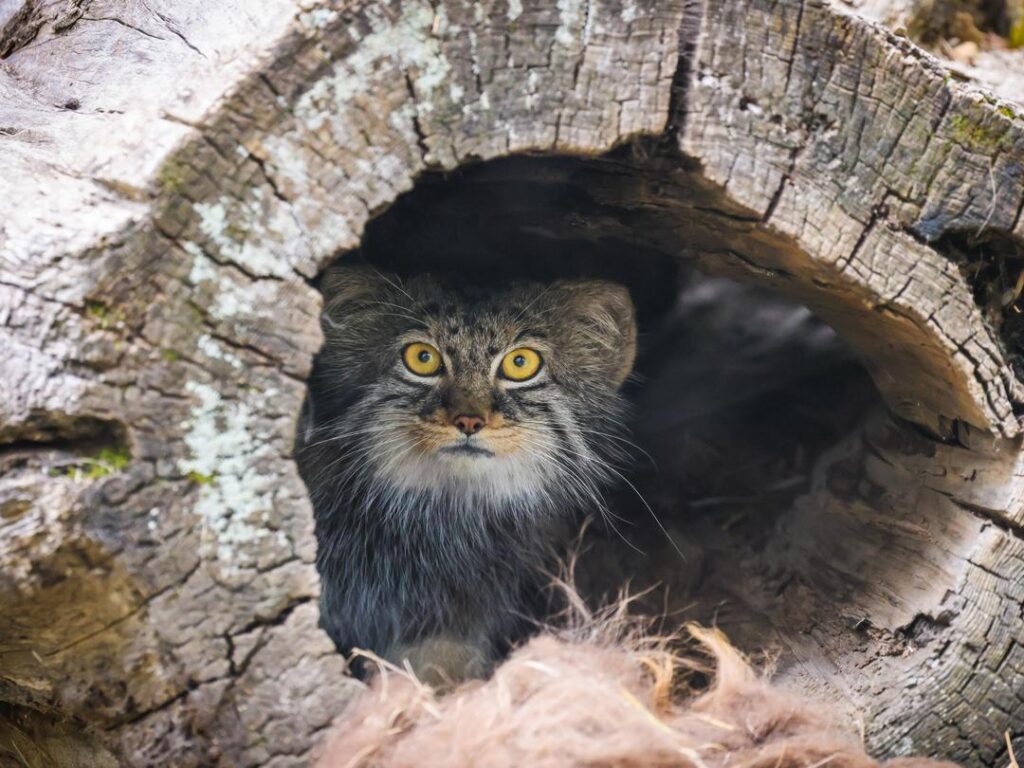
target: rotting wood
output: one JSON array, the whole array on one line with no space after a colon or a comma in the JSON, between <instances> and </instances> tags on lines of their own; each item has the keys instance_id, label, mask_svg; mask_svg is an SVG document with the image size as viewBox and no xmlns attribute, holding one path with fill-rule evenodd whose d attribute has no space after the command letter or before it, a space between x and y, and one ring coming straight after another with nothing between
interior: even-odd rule
<instances>
[{"instance_id":1,"label":"rotting wood","mask_svg":"<svg viewBox=\"0 0 1024 768\"><path fill-rule=\"evenodd\" d=\"M81 721L129 764L303 765L320 732L355 689L316 623L310 508L290 456L295 420L318 341L316 275L333 255L357 245L364 226L423 173L521 152L594 156L638 137L661 138L686 154L666 176L679 187L650 219L650 239L669 245L681 233L701 236L696 256L704 267L768 282L809 304L860 349L892 411L937 435L975 448L947 456L942 444L921 439L900 471L876 467L866 454L862 471L880 474L886 506L808 495L793 511L794 521L814 516L813 535L871 541L879 519L922 515L957 539L953 556L930 535L911 540L935 566L928 592L904 597L915 581L899 570L880 568L874 590L857 603L873 624L895 630L916 617L943 614L947 590L959 607L916 653L871 662L889 692L867 733L887 753L925 749L994 766L1003 755L1001 718L1020 720L1022 659L1017 418L1024 391L968 280L940 248L946 235L996 233L1016 244L1024 237L1024 131L1019 112L959 83L909 43L819 0L722 4L630 0L602 3L491 2L295 4L281 0L125 4L95 0L71 28L45 26L0 63L0 309L6 378L0 401L2 610L20 609L16 624L0 629L0 696L13 705ZM814 663L802 664L806 684L856 689L855 653L836 623L836 633L785 638L798 658L824 660L836 671L822 679ZM73 463L97 450L96 439L119 459L105 472L50 475L54 463ZM630 210L645 176L639 168L608 187L606 205ZM831 622L839 609L824 584L812 603ZM709 210L687 219L679 198L703 200Z\"/></svg>"}]
</instances>

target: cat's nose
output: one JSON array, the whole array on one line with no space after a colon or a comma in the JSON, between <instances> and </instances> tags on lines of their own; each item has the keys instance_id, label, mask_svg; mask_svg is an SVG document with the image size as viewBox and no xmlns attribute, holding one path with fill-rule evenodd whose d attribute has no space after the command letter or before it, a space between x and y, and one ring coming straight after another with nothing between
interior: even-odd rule
<instances>
[{"instance_id":1,"label":"cat's nose","mask_svg":"<svg viewBox=\"0 0 1024 768\"><path fill-rule=\"evenodd\" d=\"M485 423L484 419L478 416L463 414L456 416L453 420L453 424L464 434L468 436L476 434L484 427Z\"/></svg>"}]
</instances>

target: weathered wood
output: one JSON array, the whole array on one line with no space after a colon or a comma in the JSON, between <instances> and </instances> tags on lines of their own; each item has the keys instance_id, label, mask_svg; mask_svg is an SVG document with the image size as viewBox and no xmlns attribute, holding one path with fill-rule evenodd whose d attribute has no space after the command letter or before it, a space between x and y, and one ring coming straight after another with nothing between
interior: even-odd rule
<instances>
[{"instance_id":1,"label":"weathered wood","mask_svg":"<svg viewBox=\"0 0 1024 768\"><path fill-rule=\"evenodd\" d=\"M877 657L872 674L889 685L869 734L890 753L911 747L993 762L1002 736L985 723L1021 717L1020 502L1016 413L1024 397L1004 344L977 304L970 283L945 251L949 235L999 235L1014 245L1024 236L1024 125L1016 109L961 86L907 42L817 0L700 5L679 1L291 3L280 0L128 4L84 0L65 5L31 4L39 29L0 61L0 294L5 382L0 399L4 476L0 484L0 609L16 621L0 626L0 698L28 711L74 718L129 764L304 764L320 732L355 689L316 623L310 503L290 459L295 420L319 337L314 277L335 254L357 246L366 221L411 188L419 174L524 152L594 156L639 136L661 140L658 157L598 161L572 172L602 209L621 212L603 226L632 229L665 253L693 256L705 268L766 282L810 305L861 352L891 410L941 437L999 449L951 451L923 438L890 466L865 450L860 466L886 493L854 504L818 487L793 509L785 558L838 534L870 548L881 520L924 516L955 539L955 547L929 533L876 546L877 585L850 599L874 625L892 633L917 614L938 616L951 593L959 606L925 647L906 657ZM872 699L842 633L796 636L773 618L809 684L847 687L856 706ZM930 570L928 589L915 591L920 576L880 564L919 549ZM814 603L824 623L839 622L846 605L824 581ZM866 560L859 549L831 564L837 574Z\"/></svg>"}]
</instances>

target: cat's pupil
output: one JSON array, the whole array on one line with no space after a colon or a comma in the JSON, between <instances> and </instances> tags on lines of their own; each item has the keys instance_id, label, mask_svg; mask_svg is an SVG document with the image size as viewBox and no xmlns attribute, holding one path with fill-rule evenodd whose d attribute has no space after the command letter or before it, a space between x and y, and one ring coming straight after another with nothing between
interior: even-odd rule
<instances>
[{"instance_id":1,"label":"cat's pupil","mask_svg":"<svg viewBox=\"0 0 1024 768\"><path fill-rule=\"evenodd\" d=\"M522 355L518 355L514 358L513 362L516 367L523 367L526 363L525 357Z\"/></svg>"},{"instance_id":2,"label":"cat's pupil","mask_svg":"<svg viewBox=\"0 0 1024 768\"><path fill-rule=\"evenodd\" d=\"M431 360L432 356L430 352L424 350L419 352L418 358L421 363L427 363Z\"/></svg>"}]
</instances>

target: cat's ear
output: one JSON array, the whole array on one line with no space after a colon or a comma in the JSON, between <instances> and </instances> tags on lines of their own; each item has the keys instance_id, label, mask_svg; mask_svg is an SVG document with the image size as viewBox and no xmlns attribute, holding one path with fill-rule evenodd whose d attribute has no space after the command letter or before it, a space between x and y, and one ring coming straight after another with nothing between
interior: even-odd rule
<instances>
[{"instance_id":1,"label":"cat's ear","mask_svg":"<svg viewBox=\"0 0 1024 768\"><path fill-rule=\"evenodd\" d=\"M601 371L618 387L623 383L632 370L636 354L636 339L637 331L634 305L629 292L624 286L608 281L593 279L560 280L553 285L550 295L556 312L565 319L562 330L568 332L568 341L578 351L585 355L588 366Z\"/></svg>"},{"instance_id":2,"label":"cat's ear","mask_svg":"<svg viewBox=\"0 0 1024 768\"><path fill-rule=\"evenodd\" d=\"M394 294L403 294L398 276L385 273L368 266L342 264L331 267L326 273L322 281L321 289L327 300L327 308L331 309L376 302L390 297Z\"/></svg>"},{"instance_id":3,"label":"cat's ear","mask_svg":"<svg viewBox=\"0 0 1024 768\"><path fill-rule=\"evenodd\" d=\"M398 277L367 266L355 265L338 265L329 269L320 282L325 301L321 316L321 326L326 338L338 340L344 349L351 351L359 348L364 355L380 343L382 334L386 335L393 326L391 320L396 310L383 310L385 306L408 306L411 302Z\"/></svg>"}]
</instances>

